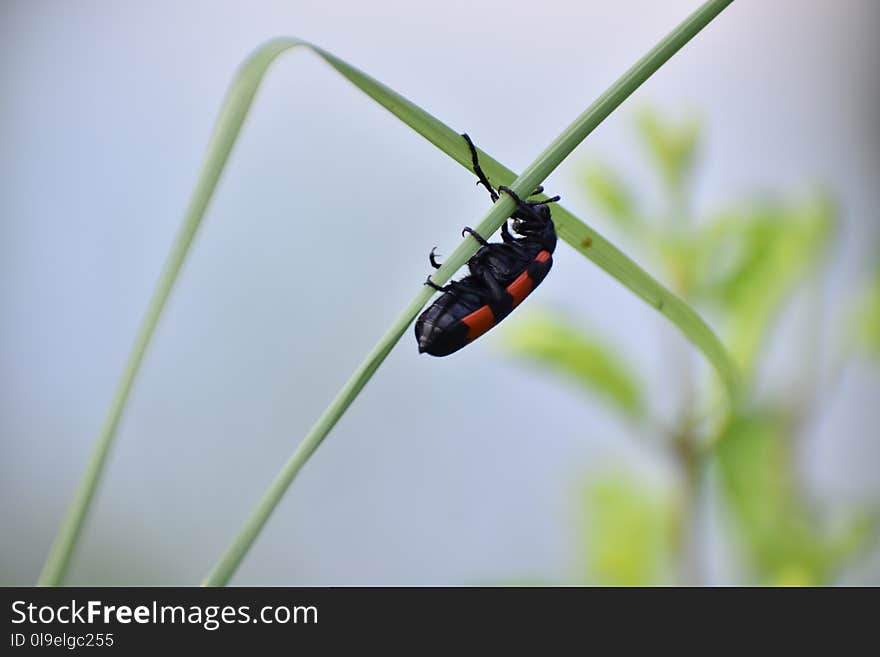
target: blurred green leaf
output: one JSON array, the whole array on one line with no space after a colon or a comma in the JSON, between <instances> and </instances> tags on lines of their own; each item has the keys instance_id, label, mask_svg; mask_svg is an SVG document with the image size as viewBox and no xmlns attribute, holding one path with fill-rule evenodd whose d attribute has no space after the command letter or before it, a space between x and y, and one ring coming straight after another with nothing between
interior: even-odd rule
<instances>
[{"instance_id":1,"label":"blurred green leaf","mask_svg":"<svg viewBox=\"0 0 880 657\"><path fill-rule=\"evenodd\" d=\"M616 586L637 586L663 584L664 574L669 572L674 550L674 539L678 516L669 496L646 485L635 477L619 473L606 475L587 484L583 491L583 505L581 521L584 550L583 556L586 581L596 584Z\"/></svg>"},{"instance_id":2,"label":"blurred green leaf","mask_svg":"<svg viewBox=\"0 0 880 657\"><path fill-rule=\"evenodd\" d=\"M872 513L860 508L854 512L838 527L829 533L829 538L827 542L827 557L831 566L837 568L856 557L876 541L878 530L880 526L880 518L876 512Z\"/></svg>"},{"instance_id":3,"label":"blurred green leaf","mask_svg":"<svg viewBox=\"0 0 880 657\"><path fill-rule=\"evenodd\" d=\"M653 224L640 215L632 192L613 169L594 164L583 176L587 194L595 204L658 256L674 290L683 298L710 304L727 323L727 347L745 373L751 372L779 311L801 282L819 269L831 243L837 215L830 198L818 194L801 200L770 199L736 206L705 222L673 221L664 225ZM809 585L829 583L876 535L880 519L857 508L846 521L829 524L827 511L817 507L796 480L795 429L799 420L784 408L739 409L712 440L724 501L729 508L732 526L758 582L777 585ZM601 583L645 583L653 581L649 554L626 546L650 534L645 510L651 501L637 485L610 479L589 492L584 525L588 543L588 573ZM668 211L686 217L689 204L687 181L692 174L701 137L697 121L674 122L646 109L636 119L641 140L663 180ZM861 297L853 326L859 345L880 356L880 266ZM566 369L567 354L547 348L551 357L536 349L539 360L561 361L557 368Z\"/></svg>"},{"instance_id":4,"label":"blurred green leaf","mask_svg":"<svg viewBox=\"0 0 880 657\"><path fill-rule=\"evenodd\" d=\"M644 233L651 241L653 247L660 257L664 268L670 279L670 287L684 298L690 298L697 287L701 271L704 245L699 241L699 233L678 231L660 231L654 234Z\"/></svg>"},{"instance_id":5,"label":"blurred green leaf","mask_svg":"<svg viewBox=\"0 0 880 657\"><path fill-rule=\"evenodd\" d=\"M678 123L670 121L651 108L644 108L636 115L636 126L641 139L659 170L666 186L676 199L684 193L684 184L694 165L701 134L701 125L695 117L689 117Z\"/></svg>"},{"instance_id":6,"label":"blurred green leaf","mask_svg":"<svg viewBox=\"0 0 880 657\"><path fill-rule=\"evenodd\" d=\"M751 534L748 541L759 546L761 535L773 532L777 518L785 514L785 492L789 485L786 470L787 455L782 418L772 413L737 416L731 421L717 447L716 454L720 469L721 479L728 501L734 512L745 524L745 529Z\"/></svg>"},{"instance_id":7,"label":"blurred green leaf","mask_svg":"<svg viewBox=\"0 0 880 657\"><path fill-rule=\"evenodd\" d=\"M583 174L583 180L588 198L598 209L617 222L625 229L630 230L637 228L640 222L636 209L636 202L633 194L623 181L622 177L609 167L594 161L585 167Z\"/></svg>"},{"instance_id":8,"label":"blurred green leaf","mask_svg":"<svg viewBox=\"0 0 880 657\"><path fill-rule=\"evenodd\" d=\"M873 280L867 285L861 296L857 309L855 320L855 335L857 346L863 348L875 357L880 358L880 264L875 269Z\"/></svg>"},{"instance_id":9,"label":"blurred green leaf","mask_svg":"<svg viewBox=\"0 0 880 657\"><path fill-rule=\"evenodd\" d=\"M736 416L726 428L715 452L722 486L727 504L750 563L761 583L775 585L820 585L829 583L835 574L868 542L877 524L865 514L859 514L837 529L828 528L797 487L793 470L794 460L791 450L791 425L786 415L772 409Z\"/></svg>"},{"instance_id":10,"label":"blurred green leaf","mask_svg":"<svg viewBox=\"0 0 880 657\"><path fill-rule=\"evenodd\" d=\"M808 272L817 268L828 245L835 220L835 209L827 197L818 197L797 203L768 202L739 210L732 210L720 215L704 234L695 279L700 282L696 294L721 307L728 317L729 348L733 356L745 372L749 371L779 307Z\"/></svg>"},{"instance_id":11,"label":"blurred green leaf","mask_svg":"<svg viewBox=\"0 0 880 657\"><path fill-rule=\"evenodd\" d=\"M615 354L613 348L601 342L562 316L544 311L534 312L513 323L506 335L505 347L512 355L524 358L544 368L564 375L588 390L602 396L628 417L639 418L644 412L643 397L639 381L620 357Z\"/></svg>"}]
</instances>

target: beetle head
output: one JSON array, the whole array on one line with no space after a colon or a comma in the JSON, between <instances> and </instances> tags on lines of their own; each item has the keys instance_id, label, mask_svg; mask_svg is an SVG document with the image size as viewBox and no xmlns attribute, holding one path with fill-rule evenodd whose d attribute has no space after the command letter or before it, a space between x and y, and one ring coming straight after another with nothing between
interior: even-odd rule
<instances>
[{"instance_id":1,"label":"beetle head","mask_svg":"<svg viewBox=\"0 0 880 657\"><path fill-rule=\"evenodd\" d=\"M551 220L551 215L549 207L544 204L531 206L528 211L522 210L518 210L513 216L512 229L517 233L524 236L539 234L543 232L547 225Z\"/></svg>"}]
</instances>

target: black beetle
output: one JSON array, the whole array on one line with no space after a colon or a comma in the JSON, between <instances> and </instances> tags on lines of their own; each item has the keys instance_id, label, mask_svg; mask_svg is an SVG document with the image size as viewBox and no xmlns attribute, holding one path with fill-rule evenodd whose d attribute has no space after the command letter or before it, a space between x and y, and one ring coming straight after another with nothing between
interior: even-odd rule
<instances>
[{"instance_id":1,"label":"black beetle","mask_svg":"<svg viewBox=\"0 0 880 657\"><path fill-rule=\"evenodd\" d=\"M421 314L415 324L415 333L420 353L443 356L453 353L474 340L500 322L542 282L552 266L552 254L556 247L557 237L548 204L559 200L558 196L541 201L522 200L506 186L493 187L480 167L476 149L467 134L463 134L472 155L473 169L479 182L488 190L493 203L499 199L499 192L508 193L517 205L512 217L512 235L505 220L502 229L502 243L490 243L468 226L463 230L462 235L470 233L482 246L467 263L469 274L442 287L435 284L429 276L425 284L444 293ZM440 268L432 249L428 259L434 268ZM544 189L539 187L532 195L541 193Z\"/></svg>"}]
</instances>

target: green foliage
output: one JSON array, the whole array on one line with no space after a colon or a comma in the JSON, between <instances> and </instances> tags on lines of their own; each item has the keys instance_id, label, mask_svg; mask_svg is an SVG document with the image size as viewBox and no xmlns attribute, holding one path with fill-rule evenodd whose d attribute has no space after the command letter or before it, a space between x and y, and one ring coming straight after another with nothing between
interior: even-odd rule
<instances>
[{"instance_id":1,"label":"green foliage","mask_svg":"<svg viewBox=\"0 0 880 657\"><path fill-rule=\"evenodd\" d=\"M622 227L631 231L640 227L640 219L638 215L634 196L620 176L608 166L595 163L585 168L583 176L584 189L593 202L605 215L619 223Z\"/></svg>"},{"instance_id":2,"label":"green foliage","mask_svg":"<svg viewBox=\"0 0 880 657\"><path fill-rule=\"evenodd\" d=\"M655 490L634 476L619 473L604 475L597 479L591 479L582 491L582 510L581 525L585 580L590 583L615 586L639 586L666 583L674 552L675 532L678 516L671 498L661 490Z\"/></svg>"},{"instance_id":3,"label":"green foliage","mask_svg":"<svg viewBox=\"0 0 880 657\"><path fill-rule=\"evenodd\" d=\"M564 375L584 389L598 394L631 419L639 419L644 411L643 397L639 382L630 368L610 346L587 334L579 327L559 314L544 312L533 313L514 324L506 333L506 348L511 354L528 360L544 368Z\"/></svg>"},{"instance_id":4,"label":"green foliage","mask_svg":"<svg viewBox=\"0 0 880 657\"><path fill-rule=\"evenodd\" d=\"M867 514L859 514L843 525L833 528L826 527L797 484L792 450L794 438L791 419L774 408L733 417L727 426L716 450L716 460L726 501L738 531L738 536L761 583L815 585L828 583L839 567L865 546L874 526Z\"/></svg>"},{"instance_id":5,"label":"green foliage","mask_svg":"<svg viewBox=\"0 0 880 657\"><path fill-rule=\"evenodd\" d=\"M680 122L674 122L661 115L649 107L645 107L637 115L636 126L642 142L661 176L668 193L676 200L685 190L685 185L695 163L701 134L700 122L691 116Z\"/></svg>"},{"instance_id":6,"label":"green foliage","mask_svg":"<svg viewBox=\"0 0 880 657\"><path fill-rule=\"evenodd\" d=\"M752 368L762 342L768 334L772 321L797 284L804 280L806 274L817 269L829 245L835 222L835 209L827 197L815 197L807 200L762 202L724 211L697 238L702 247L694 262L695 297L720 309L726 319L729 349L742 369L747 372Z\"/></svg>"},{"instance_id":7,"label":"green foliage","mask_svg":"<svg viewBox=\"0 0 880 657\"><path fill-rule=\"evenodd\" d=\"M865 287L858 302L854 325L854 333L857 346L868 352L875 358L880 359L880 262L875 268L873 279Z\"/></svg>"},{"instance_id":8,"label":"green foliage","mask_svg":"<svg viewBox=\"0 0 880 657\"><path fill-rule=\"evenodd\" d=\"M774 197L736 202L706 218L686 216L688 185L700 147L700 127L695 119L673 122L646 108L637 116L637 131L666 193L660 208L645 209L623 176L607 166L590 163L582 176L586 197L660 264L673 289L686 300L712 310L723 324L727 347L742 370L751 376L779 313L803 281L821 275L821 265L829 253L836 222L836 207L825 194L801 198ZM698 473L687 489L699 496L701 466L714 463L722 499L738 544L756 582L768 584L827 584L868 545L877 529L877 518L863 510L850 511L849 517L830 524L828 511L817 506L796 479L798 431L812 403L791 404L773 400L750 401L756 392L746 387L740 402L724 417L694 433L694 418L712 414L711 396L680 410L680 426L667 431L666 451L684 475ZM670 520L670 506L654 498L638 480L609 477L588 486L583 502L584 552L592 582L623 584L661 582L657 565L669 562L667 531L678 525ZM575 326L554 314L533 312L527 322L521 321L510 340L511 352L578 384L619 410L649 414L646 404L631 399L651 398L638 374L584 328ZM854 325L858 344L880 357L880 270L862 295ZM685 380L693 374L686 369L670 379ZM688 531L683 531L678 544L684 551ZM697 508L694 499L681 508Z\"/></svg>"}]
</instances>

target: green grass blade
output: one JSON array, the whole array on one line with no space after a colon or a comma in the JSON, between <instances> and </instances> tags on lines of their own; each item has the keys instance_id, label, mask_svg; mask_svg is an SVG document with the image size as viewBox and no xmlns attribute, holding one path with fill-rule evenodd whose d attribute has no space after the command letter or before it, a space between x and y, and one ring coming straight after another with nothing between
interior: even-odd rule
<instances>
[{"instance_id":1,"label":"green grass blade","mask_svg":"<svg viewBox=\"0 0 880 657\"><path fill-rule=\"evenodd\" d=\"M590 228L558 203L553 209L553 216L560 238L591 260L675 324L714 366L731 397L735 397L739 381L737 369L718 338L694 310L673 294L591 227ZM483 169L493 182L509 186L522 197L537 187L590 132L668 59L733 0L713 0L704 4L629 70L565 130L519 177L486 153L480 150L480 161ZM334 68L383 106L465 168L471 169L470 154L459 134L386 86L320 48L312 48ZM476 252L477 244L469 237L449 256L440 270L431 277L441 285ZM477 227L477 232L487 237L498 230L513 208L511 201L503 197Z\"/></svg>"},{"instance_id":2,"label":"green grass blade","mask_svg":"<svg viewBox=\"0 0 880 657\"><path fill-rule=\"evenodd\" d=\"M431 291L423 288L355 372L301 443L273 482L236 538L203 582L207 586L223 586L229 581L292 481L384 359L431 295ZM510 180L512 190L525 197L612 111L732 0L713 0L706 3L632 68L593 104L518 177L488 156L481 154L481 162L489 175L501 181ZM719 341L700 317L598 234L561 208L553 208L560 236L674 321L715 365L731 394L736 388L736 372ZM330 64L374 99L465 167L470 168L470 158L462 139L449 128L380 83L321 49L313 49ZM441 285L474 254L479 245L469 236L455 250L432 278ZM478 225L477 231L485 236L494 233L513 211L513 203L507 195L503 195Z\"/></svg>"},{"instance_id":3,"label":"green grass blade","mask_svg":"<svg viewBox=\"0 0 880 657\"><path fill-rule=\"evenodd\" d=\"M216 122L214 131L208 145L203 166L181 225L140 326L85 472L53 544L38 580L39 586L56 586L62 583L101 475L135 378L162 312L221 175L260 82L269 64L288 47L280 43L271 42L258 50L243 63L233 81Z\"/></svg>"},{"instance_id":4,"label":"green grass blade","mask_svg":"<svg viewBox=\"0 0 880 657\"><path fill-rule=\"evenodd\" d=\"M326 51L298 39L282 38L265 43L242 64L223 103L199 178L179 232L145 316L85 474L39 578L40 585L56 585L62 582L109 452L131 387L155 328L263 76L274 59L289 48L307 46L376 101L461 164L470 169L469 153L459 135L395 92ZM668 59L733 0L709 0L663 40L585 111L519 178L483 153L486 172L523 196L533 189L613 110ZM351 377L288 461L229 550L206 579L206 585L222 585L228 581L293 478L361 390L432 293L424 287ZM560 236L672 320L713 363L731 391L735 386L736 375L718 340L697 315L608 242L561 207L553 210ZM476 251L477 243L469 237L448 258L433 279L443 284ZM513 210L512 200L505 196L497 202L476 229L484 235L494 233Z\"/></svg>"}]
</instances>

